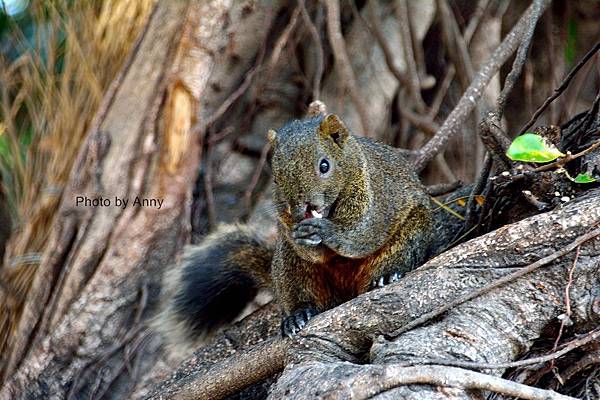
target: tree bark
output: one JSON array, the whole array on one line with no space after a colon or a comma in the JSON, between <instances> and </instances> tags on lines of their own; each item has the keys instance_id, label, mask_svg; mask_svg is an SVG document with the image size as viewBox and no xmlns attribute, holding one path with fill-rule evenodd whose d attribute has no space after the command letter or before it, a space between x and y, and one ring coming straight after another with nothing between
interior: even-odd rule
<instances>
[{"instance_id":1,"label":"tree bark","mask_svg":"<svg viewBox=\"0 0 600 400\"><path fill-rule=\"evenodd\" d=\"M464 360L492 363L512 361L527 351L535 340L543 336L544 329L563 312L563 296L569 269L573 265L574 252L526 276L451 310L435 323L409 331L394 339L387 339L383 336L407 323L416 316L422 315L563 247L581 235L600 226L600 191L589 192L585 198L552 212L535 216L502 228L463 244L435 258L397 284L372 292L323 315L303 331L288 353L291 361L271 393L271 399L282 398L284 393L295 393L285 398L305 398L316 390L340 399L370 383L359 379L360 367L346 363L366 362L376 365L421 361L425 359ZM573 279L571 302L576 314L571 318L581 330L598 322L599 316L592 306L598 298L591 288L598 288L600 283L598 257L600 253L600 237L582 244ZM432 399L441 397L436 387L424 386L419 388L405 387L389 388L381 398L399 398ZM455 398L472 398L473 392L453 391ZM488 372L499 377L504 369Z\"/></svg>"},{"instance_id":2,"label":"tree bark","mask_svg":"<svg viewBox=\"0 0 600 400\"><path fill-rule=\"evenodd\" d=\"M200 145L206 123L251 66L279 7L278 3L174 1L158 3L129 60L111 87L81 150L62 198L58 221L54 227L20 325L18 340L12 350L4 375L9 379L0 391L0 399L57 398L89 396L104 393L118 380L113 389L125 397L133 389L143 360L148 366L154 363L138 355L149 340L141 324L154 300L163 267L171 263L189 235L189 203L199 165ZM92 199L100 196L111 201L111 207L86 207L76 202L79 195ZM132 205L136 197L162 200L161 208L141 207ZM115 197L130 200L126 208L114 206Z\"/></svg>"},{"instance_id":3,"label":"tree bark","mask_svg":"<svg viewBox=\"0 0 600 400\"><path fill-rule=\"evenodd\" d=\"M266 155L263 132L296 116L303 95L302 74L318 68L309 60L277 61L288 46L300 54L302 45L301 10L283 1L159 1L125 68L110 88L73 168L56 220L12 348L2 372L4 386L0 387L0 400L16 398L137 398L218 398L233 394L243 397L299 398L470 398L484 395L483 391L501 387L504 368L484 370L493 379L484 384L468 386L477 376L447 375L450 388L440 381L450 370L434 366L426 371L440 375L430 381L414 364L465 361L500 364L523 356L563 312L568 270L573 269L571 294L573 330L584 331L599 322L599 238L591 239L577 246L579 256L575 264L572 251L527 274L417 325L414 320L560 250L600 223L600 193L597 189L550 212L511 224L445 252L393 285L367 293L318 316L293 341L272 341L251 347L278 334L279 312L273 303L245 319L200 350L166 381L155 387L172 372L159 338L144 326L153 314L163 270L176 259L181 246L189 240L190 204L204 148L225 153L235 146ZM396 45L381 51L364 25L372 8L381 24L376 26L393 42L411 46L387 2L369 1L343 33L358 92L365 98L364 115L376 131L393 130L391 120L400 117L390 109L403 98L402 74L408 70L405 50ZM321 98L351 126L360 127L356 107L348 100L336 69L325 64ZM435 1L408 2L414 45L423 41L434 18ZM447 215L440 219L439 247L453 241L462 222ZM516 47L528 22L526 13L493 66L497 69ZM113 202L111 207L88 207L76 203L78 196L94 199L100 196ZM135 197L162 200L161 208L133 207ZM328 21L318 20L322 5L306 5L321 32ZM220 144L227 131L255 133ZM255 172L237 179L259 178L264 168L261 162ZM128 198L128 208L114 207L114 198ZM462 127L458 120L449 122L453 132ZM220 216L221 204L213 205L212 213ZM264 218L254 222L266 230ZM410 95L420 98L416 85ZM411 78L420 78L412 67Z\"/></svg>"},{"instance_id":4,"label":"tree bark","mask_svg":"<svg viewBox=\"0 0 600 400\"><path fill-rule=\"evenodd\" d=\"M453 308L428 325L415 328L396 337L389 336L416 318L439 308L546 256L552 255L585 234L600 228L600 190L596 189L556 210L522 220L460 245L436 257L395 284L370 292L315 317L287 347L285 361L286 368L270 390L270 399L337 398L355 398L355 393L367 393L378 398L436 399L448 397L434 385L386 386L383 375L387 371L397 371L396 366L464 360L493 364L515 360L527 352L535 341L544 337L546 330L564 310L564 293L569 270L574 262L574 250L522 277ZM582 243L574 272L570 298L575 331L583 331L597 325L600 318L598 311L600 279L600 237L596 236ZM199 352L193 361L156 391L154 398L217 398L231 393L221 386L218 391L211 391L206 385L206 377L221 381L231 380L231 369L220 369L224 359L212 360L212 369L202 362L203 352ZM450 391L455 398L473 398L483 394L455 387ZM249 331L255 319L237 327L236 331ZM501 376L505 368L483 371L494 376Z\"/></svg>"}]
</instances>

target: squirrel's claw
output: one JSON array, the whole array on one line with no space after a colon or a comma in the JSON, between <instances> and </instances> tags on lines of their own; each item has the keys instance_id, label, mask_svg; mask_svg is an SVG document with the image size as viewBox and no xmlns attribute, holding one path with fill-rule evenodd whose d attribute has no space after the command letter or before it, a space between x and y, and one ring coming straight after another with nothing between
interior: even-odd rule
<instances>
[{"instance_id":1,"label":"squirrel's claw","mask_svg":"<svg viewBox=\"0 0 600 400\"><path fill-rule=\"evenodd\" d=\"M282 336L291 338L297 334L308 322L312 317L318 314L318 311L314 308L310 307L308 308L302 309L295 312L292 315L284 317L282 322L281 327Z\"/></svg>"},{"instance_id":2,"label":"squirrel's claw","mask_svg":"<svg viewBox=\"0 0 600 400\"><path fill-rule=\"evenodd\" d=\"M392 274L388 277L388 284L398 281L400 278L400 274L397 272L396 272Z\"/></svg>"},{"instance_id":3,"label":"squirrel's claw","mask_svg":"<svg viewBox=\"0 0 600 400\"><path fill-rule=\"evenodd\" d=\"M315 246L320 244L331 235L329 235L331 225L331 221L324 218L309 218L297 224L294 228L291 234L296 243L300 245Z\"/></svg>"},{"instance_id":4,"label":"squirrel's claw","mask_svg":"<svg viewBox=\"0 0 600 400\"><path fill-rule=\"evenodd\" d=\"M388 284L398 281L401 277L400 273L396 272L393 273L388 275L386 275L381 276L377 279L372 281L371 284L371 289L380 288Z\"/></svg>"},{"instance_id":5,"label":"squirrel's claw","mask_svg":"<svg viewBox=\"0 0 600 400\"><path fill-rule=\"evenodd\" d=\"M296 235L304 236L309 235L315 233L319 233L324 230L328 220L321 218L309 218L302 221L295 226L293 230L293 234L298 234Z\"/></svg>"},{"instance_id":6,"label":"squirrel's claw","mask_svg":"<svg viewBox=\"0 0 600 400\"><path fill-rule=\"evenodd\" d=\"M321 237L316 234L314 234L308 237L298 238L294 239L296 243L300 245L311 246L315 246L319 245L322 241Z\"/></svg>"}]
</instances>

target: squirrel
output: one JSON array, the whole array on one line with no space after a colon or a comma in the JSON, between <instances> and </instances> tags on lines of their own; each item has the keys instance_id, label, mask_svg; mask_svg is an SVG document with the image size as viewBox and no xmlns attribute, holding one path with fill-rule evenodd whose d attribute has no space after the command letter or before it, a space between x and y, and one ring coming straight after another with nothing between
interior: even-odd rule
<instances>
[{"instance_id":1,"label":"squirrel","mask_svg":"<svg viewBox=\"0 0 600 400\"><path fill-rule=\"evenodd\" d=\"M162 325L173 331L178 329L180 336L166 335L169 339L180 343L191 337L205 337L233 320L254 297L260 288L272 287L284 314L281 329L283 336L294 336L305 326L310 318L372 289L396 281L404 274L425 262L434 238L431 202L422 185L398 150L363 137L353 136L340 118L335 114L311 116L290 122L278 131L270 130L268 136L272 149L273 199L277 216L277 237L274 248L245 225L231 225L220 227L199 245L188 248L178 271L169 278L170 299L164 312ZM181 325L187 331L182 334Z\"/></svg>"}]
</instances>

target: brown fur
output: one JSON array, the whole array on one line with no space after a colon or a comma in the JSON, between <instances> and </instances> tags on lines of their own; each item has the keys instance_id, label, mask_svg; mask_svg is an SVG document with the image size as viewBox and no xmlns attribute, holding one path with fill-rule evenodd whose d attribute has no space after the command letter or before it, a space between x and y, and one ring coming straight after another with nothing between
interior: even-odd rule
<instances>
[{"instance_id":1,"label":"brown fur","mask_svg":"<svg viewBox=\"0 0 600 400\"><path fill-rule=\"evenodd\" d=\"M325 263L321 264L315 264L313 267L313 274L309 277L313 282L312 286L314 289L315 301L317 308L323 310L331 308L338 304L349 300L367 291L371 281L372 269L368 259L358 260L349 259L333 255L327 259Z\"/></svg>"},{"instance_id":2,"label":"brown fur","mask_svg":"<svg viewBox=\"0 0 600 400\"><path fill-rule=\"evenodd\" d=\"M285 315L281 331L288 336L296 334L314 314L334 307L367 291L372 287L396 278L425 261L433 235L430 201L418 179L407 167L407 163L394 148L351 135L338 116L331 115L290 122L278 132L270 131L269 136L273 150L272 165L274 184L273 200L277 213L278 232L275 249L271 249L245 226L227 227L208 237L183 264L185 280L180 273L175 280L177 293L167 313L177 317L163 320L163 325L179 329L187 327L189 334L212 331L238 312L255 290L271 284Z\"/></svg>"},{"instance_id":3,"label":"brown fur","mask_svg":"<svg viewBox=\"0 0 600 400\"><path fill-rule=\"evenodd\" d=\"M290 315L306 307L314 307L320 311L331 308L366 291L381 278L408 271L425 260L432 237L430 202L416 176L406 166L406 161L392 148L361 138L353 137L336 115L291 122L279 132L271 131L269 137L274 150L272 163L275 182L274 201L278 211L279 235L272 268L272 277L279 300L286 314ZM321 219L307 217L304 209L327 208L332 212ZM331 165L331 172L325 175L318 168L324 157ZM315 246L307 242L312 237L322 238L322 242Z\"/></svg>"}]
</instances>

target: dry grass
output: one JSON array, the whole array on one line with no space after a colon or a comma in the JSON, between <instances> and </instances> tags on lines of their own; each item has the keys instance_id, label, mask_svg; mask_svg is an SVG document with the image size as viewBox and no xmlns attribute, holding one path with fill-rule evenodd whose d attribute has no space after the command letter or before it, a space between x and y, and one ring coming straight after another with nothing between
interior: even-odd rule
<instances>
[{"instance_id":1,"label":"dry grass","mask_svg":"<svg viewBox=\"0 0 600 400\"><path fill-rule=\"evenodd\" d=\"M74 159L106 89L119 70L138 34L145 23L153 6L153 1L134 0L77 1L56 0L45 2L34 2L31 11L38 27L33 46L27 45L24 34L14 25L10 35L21 49L19 57L10 63L0 54L0 136L4 150L0 158L0 171L14 227L0 273L0 354L5 354L12 336L16 334L23 302L29 290L47 240Z\"/></svg>"}]
</instances>

